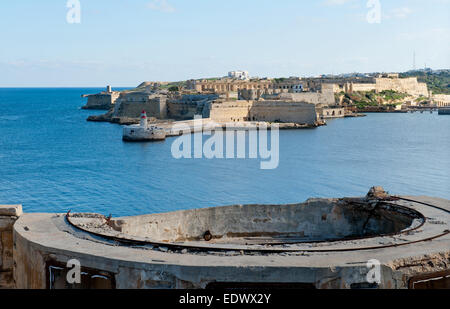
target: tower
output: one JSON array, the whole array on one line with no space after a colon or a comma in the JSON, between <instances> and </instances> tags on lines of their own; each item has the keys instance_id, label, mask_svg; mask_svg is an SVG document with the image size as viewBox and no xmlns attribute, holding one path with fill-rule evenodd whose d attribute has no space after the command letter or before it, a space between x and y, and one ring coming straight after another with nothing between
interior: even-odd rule
<instances>
[{"instance_id":1,"label":"tower","mask_svg":"<svg viewBox=\"0 0 450 309\"><path fill-rule=\"evenodd\" d=\"M140 121L140 127L145 128L143 129L147 129L148 128L147 115L145 110L143 110L141 114Z\"/></svg>"}]
</instances>

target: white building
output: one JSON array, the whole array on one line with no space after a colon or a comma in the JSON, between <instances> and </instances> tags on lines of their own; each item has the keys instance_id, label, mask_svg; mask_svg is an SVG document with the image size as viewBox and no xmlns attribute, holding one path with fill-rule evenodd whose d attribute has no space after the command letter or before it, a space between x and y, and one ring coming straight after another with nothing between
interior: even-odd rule
<instances>
[{"instance_id":1,"label":"white building","mask_svg":"<svg viewBox=\"0 0 450 309\"><path fill-rule=\"evenodd\" d=\"M249 72L247 71L232 71L228 73L228 77L230 78L244 80L248 80L250 79Z\"/></svg>"}]
</instances>

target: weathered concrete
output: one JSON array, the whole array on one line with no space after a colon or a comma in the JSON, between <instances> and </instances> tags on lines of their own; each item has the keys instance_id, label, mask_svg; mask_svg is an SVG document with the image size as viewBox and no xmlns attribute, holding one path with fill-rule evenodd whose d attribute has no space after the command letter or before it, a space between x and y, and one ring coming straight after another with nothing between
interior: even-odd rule
<instances>
[{"instance_id":1,"label":"weathered concrete","mask_svg":"<svg viewBox=\"0 0 450 309\"><path fill-rule=\"evenodd\" d=\"M375 235L396 234L412 225L413 220L422 220L418 213L405 211L399 212L391 206L386 207L381 205L376 208L364 205L354 204L339 200L310 199L306 203L287 205L255 205L219 207L175 212L166 214L159 214L120 218L113 220L114 225L119 232L132 236L147 237L162 242L181 242L193 240L199 241L203 239L205 231L209 231L213 238L212 242L227 243L241 243L245 237L245 243L289 242L301 242L328 241L347 238L364 237Z\"/></svg>"},{"instance_id":2,"label":"weathered concrete","mask_svg":"<svg viewBox=\"0 0 450 309\"><path fill-rule=\"evenodd\" d=\"M23 214L22 210L22 206L20 205L0 205L0 216L12 216L18 217Z\"/></svg>"},{"instance_id":3,"label":"weathered concrete","mask_svg":"<svg viewBox=\"0 0 450 309\"><path fill-rule=\"evenodd\" d=\"M317 288L356 288L366 286L367 261L374 259L380 260L382 277L378 288L407 288L413 277L425 273L432 275L450 269L450 201L427 197L402 197L405 199L379 201L370 196L366 198L340 199L314 199L302 204L286 205L257 205L220 207L165 214L109 219L99 215L69 215L70 225L63 214L23 214L14 226L14 258L16 265L14 275L18 288L43 288L60 286L49 278L49 269L55 271L55 266L64 268L67 261L74 258L79 260L88 273L100 272L107 282L117 288L202 288L215 283L233 284L238 282L269 283L305 283ZM286 232L305 232L291 243ZM212 240L200 239L208 230ZM362 225L369 227L370 233L364 232ZM283 236L282 243L272 242ZM275 232L261 235L261 230ZM231 228L238 233L229 234Z\"/></svg>"},{"instance_id":4,"label":"weathered concrete","mask_svg":"<svg viewBox=\"0 0 450 309\"><path fill-rule=\"evenodd\" d=\"M22 205L0 205L0 288L14 288L13 270L14 266L13 255L13 226L16 221L22 214Z\"/></svg>"}]
</instances>

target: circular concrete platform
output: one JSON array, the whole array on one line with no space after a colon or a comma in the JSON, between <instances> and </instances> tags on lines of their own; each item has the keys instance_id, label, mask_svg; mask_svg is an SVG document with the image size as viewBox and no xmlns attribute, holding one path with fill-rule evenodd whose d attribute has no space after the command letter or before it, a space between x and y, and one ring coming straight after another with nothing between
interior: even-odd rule
<instances>
[{"instance_id":1,"label":"circular concrete platform","mask_svg":"<svg viewBox=\"0 0 450 309\"><path fill-rule=\"evenodd\" d=\"M351 199L311 199L304 203L288 205L241 205L190 210L177 212L110 219L98 214L72 214L67 217L69 223L81 230L122 243L146 244L177 249L220 251L238 250L254 252L294 252L343 251L360 250L404 245L432 239L446 234L446 232L427 222L425 217L436 217L445 216L446 212L420 203L413 208L391 201L370 202L360 198ZM391 236L390 241L385 241L387 236Z\"/></svg>"},{"instance_id":2,"label":"circular concrete platform","mask_svg":"<svg viewBox=\"0 0 450 309\"><path fill-rule=\"evenodd\" d=\"M400 197L399 199L369 200L362 198L330 199L311 199L304 203L288 205L242 205L193 210L170 213L118 218L109 218L96 214L25 214L15 223L15 261L18 267L15 276L18 287L49 287L51 267L59 267L71 259L77 259L86 270L96 270L107 274L117 288L179 287L202 288L216 284L252 283L257 284L304 284L318 288L346 288L365 287L368 261L379 261L383 279L374 286L384 288L405 288L418 276L425 274L431 275L448 271L450 267L450 201L431 197Z\"/></svg>"}]
</instances>

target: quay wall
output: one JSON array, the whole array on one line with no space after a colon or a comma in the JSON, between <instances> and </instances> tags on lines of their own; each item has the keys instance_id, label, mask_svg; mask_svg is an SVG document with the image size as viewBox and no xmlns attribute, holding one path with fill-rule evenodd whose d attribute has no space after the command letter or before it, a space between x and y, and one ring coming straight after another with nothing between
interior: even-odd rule
<instances>
[{"instance_id":1,"label":"quay wall","mask_svg":"<svg viewBox=\"0 0 450 309\"><path fill-rule=\"evenodd\" d=\"M314 125L317 120L316 106L313 104L301 102L293 102L285 101L281 102L275 101L261 101L263 102L258 102L251 107L249 117L250 115L250 120L255 121L279 122L296 123Z\"/></svg>"},{"instance_id":2,"label":"quay wall","mask_svg":"<svg viewBox=\"0 0 450 309\"><path fill-rule=\"evenodd\" d=\"M345 117L345 109L342 107L330 107L326 108L323 108L322 111L322 116L324 119L333 118L341 118Z\"/></svg>"},{"instance_id":3,"label":"quay wall","mask_svg":"<svg viewBox=\"0 0 450 309\"><path fill-rule=\"evenodd\" d=\"M312 125L316 124L317 118L316 106L313 104L301 102L275 100L273 101L232 101L220 103L213 103L211 106L210 116L211 120L218 122L233 122L256 121L275 122L298 123Z\"/></svg>"}]
</instances>

